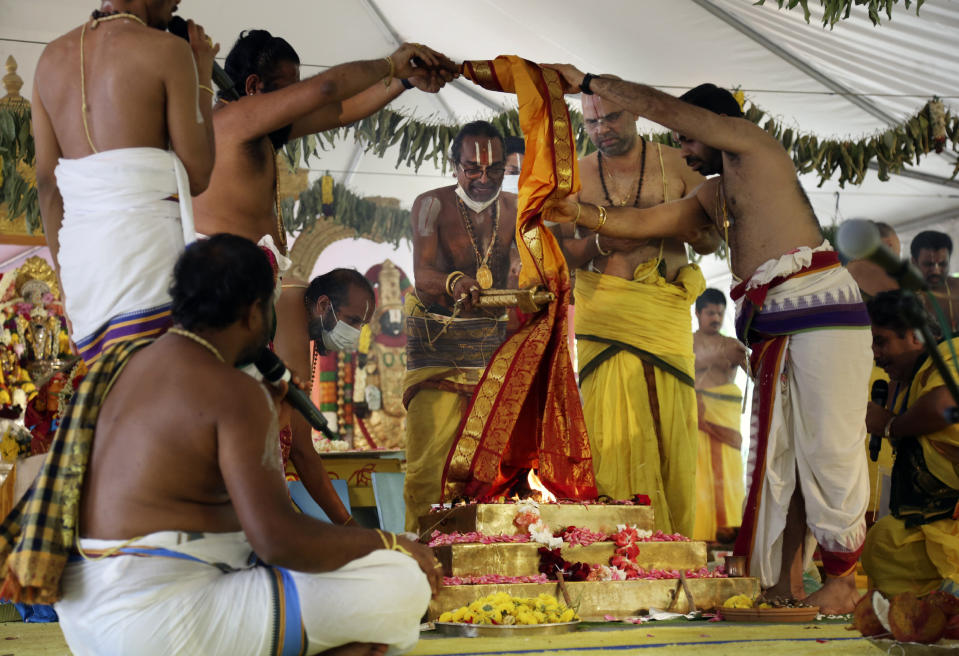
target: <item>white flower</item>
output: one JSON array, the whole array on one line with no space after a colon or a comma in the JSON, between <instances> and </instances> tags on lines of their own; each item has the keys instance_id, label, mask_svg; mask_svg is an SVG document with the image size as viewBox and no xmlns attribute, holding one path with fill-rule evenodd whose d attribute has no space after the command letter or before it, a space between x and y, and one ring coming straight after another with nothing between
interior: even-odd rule
<instances>
[{"instance_id":1,"label":"white flower","mask_svg":"<svg viewBox=\"0 0 959 656\"><path fill-rule=\"evenodd\" d=\"M25 391L21 388L17 388L13 390L12 400L12 404L21 408L25 409L27 405L27 395Z\"/></svg>"},{"instance_id":2,"label":"white flower","mask_svg":"<svg viewBox=\"0 0 959 656\"><path fill-rule=\"evenodd\" d=\"M539 504L531 498L525 498L515 503L517 514L528 512L539 515Z\"/></svg>"},{"instance_id":3,"label":"white flower","mask_svg":"<svg viewBox=\"0 0 959 656\"><path fill-rule=\"evenodd\" d=\"M0 338L0 343L6 345L10 345L12 342L12 332L8 329L4 329Z\"/></svg>"},{"instance_id":4,"label":"white flower","mask_svg":"<svg viewBox=\"0 0 959 656\"><path fill-rule=\"evenodd\" d=\"M563 538L554 537L549 527L541 520L540 520L529 526L528 530L532 541L544 545L550 550L563 547L564 543Z\"/></svg>"}]
</instances>

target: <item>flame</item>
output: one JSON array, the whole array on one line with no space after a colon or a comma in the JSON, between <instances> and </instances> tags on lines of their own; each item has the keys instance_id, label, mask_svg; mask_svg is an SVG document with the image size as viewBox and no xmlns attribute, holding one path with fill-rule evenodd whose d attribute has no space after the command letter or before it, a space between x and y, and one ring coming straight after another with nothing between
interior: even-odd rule
<instances>
[{"instance_id":1,"label":"flame","mask_svg":"<svg viewBox=\"0 0 959 656\"><path fill-rule=\"evenodd\" d=\"M557 501L557 497L548 490L542 482L534 470L530 469L528 477L528 483L530 488L533 492L538 493L540 503L554 503Z\"/></svg>"}]
</instances>

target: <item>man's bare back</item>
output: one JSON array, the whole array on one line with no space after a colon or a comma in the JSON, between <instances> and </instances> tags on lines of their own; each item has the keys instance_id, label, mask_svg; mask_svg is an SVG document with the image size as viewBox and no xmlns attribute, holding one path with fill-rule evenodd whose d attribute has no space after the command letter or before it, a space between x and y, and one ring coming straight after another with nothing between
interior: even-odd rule
<instances>
[{"instance_id":1,"label":"man's bare back","mask_svg":"<svg viewBox=\"0 0 959 656\"><path fill-rule=\"evenodd\" d=\"M282 475L274 409L260 384L241 370L226 368L199 345L171 334L133 356L118 378L101 409L82 499L81 536L102 539L126 539L162 530L206 532L228 532L242 530L226 488L218 459L218 425L244 423L263 436L262 457L264 475Z\"/></svg>"},{"instance_id":2,"label":"man's bare back","mask_svg":"<svg viewBox=\"0 0 959 656\"><path fill-rule=\"evenodd\" d=\"M194 194L206 188L213 163L212 127L209 98L199 85L209 86L213 59L218 47L207 41L202 28L190 23L191 43L156 28L146 26L130 15L90 26L90 21L49 43L38 61L33 94L33 125L36 142L38 192L47 240L55 259L59 249L58 235L63 214L62 200L57 189L54 171L60 158L79 159L98 151L141 147L172 148L184 164ZM87 110L82 112L81 60ZM167 64L157 67L158 60Z\"/></svg>"}]
</instances>

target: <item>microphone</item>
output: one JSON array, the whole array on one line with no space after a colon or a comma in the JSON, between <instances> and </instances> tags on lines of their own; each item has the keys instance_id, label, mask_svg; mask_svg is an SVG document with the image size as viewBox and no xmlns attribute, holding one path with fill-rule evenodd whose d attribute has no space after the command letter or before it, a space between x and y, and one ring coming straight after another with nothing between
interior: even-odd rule
<instances>
[{"instance_id":1,"label":"microphone","mask_svg":"<svg viewBox=\"0 0 959 656\"><path fill-rule=\"evenodd\" d=\"M837 245L841 253L851 260L868 260L878 265L899 283L900 287L905 290L927 290L928 286L921 273L906 259L901 259L882 243L878 229L872 222L860 219L844 221L840 226L837 235Z\"/></svg>"},{"instance_id":2,"label":"microphone","mask_svg":"<svg viewBox=\"0 0 959 656\"><path fill-rule=\"evenodd\" d=\"M876 380L873 384L871 390L871 401L881 406L885 406L887 400L889 389L889 385L887 381L883 380ZM882 435L875 434L871 434L869 444L869 456L872 461L876 463L881 447Z\"/></svg>"},{"instance_id":3,"label":"microphone","mask_svg":"<svg viewBox=\"0 0 959 656\"><path fill-rule=\"evenodd\" d=\"M219 88L221 97L231 100L237 100L241 97L236 90L233 81L221 66L215 60L213 63L212 78L215 85ZM179 16L173 16L169 22L167 28L170 33L189 41L188 26L187 21Z\"/></svg>"},{"instance_id":4,"label":"microphone","mask_svg":"<svg viewBox=\"0 0 959 656\"><path fill-rule=\"evenodd\" d=\"M265 347L253 363L268 383L275 384L281 381L289 382L285 400L302 415L313 428L319 431L330 440L339 440L339 436L330 429L327 420L312 402L306 393L291 383L291 373L277 355Z\"/></svg>"}]
</instances>

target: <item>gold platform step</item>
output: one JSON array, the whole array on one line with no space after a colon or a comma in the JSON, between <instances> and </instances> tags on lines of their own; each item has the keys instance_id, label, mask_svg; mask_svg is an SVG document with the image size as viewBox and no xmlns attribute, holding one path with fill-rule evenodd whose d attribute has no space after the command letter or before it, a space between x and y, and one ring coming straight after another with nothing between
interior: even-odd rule
<instances>
[{"instance_id":1,"label":"gold platform step","mask_svg":"<svg viewBox=\"0 0 959 656\"><path fill-rule=\"evenodd\" d=\"M656 580L567 582L567 588L573 605L582 619L589 621L603 621L607 615L619 618L637 615L650 608L664 609L668 607L677 583L675 579ZM436 620L442 612L458 608L490 594L504 591L515 597L534 597L544 592L563 600L556 582L542 584L503 584L447 586L430 602L429 619ZM689 579L687 583L699 610L708 610L721 606L726 599L737 594L756 596L760 591L759 580L754 578L718 578L714 579ZM685 594L680 594L674 611L687 613L690 609Z\"/></svg>"},{"instance_id":2,"label":"gold platform step","mask_svg":"<svg viewBox=\"0 0 959 656\"><path fill-rule=\"evenodd\" d=\"M653 530L654 516L651 506L556 504L543 504L539 507L541 519L555 531L570 526L608 533L616 532L618 525L633 525L645 530ZM426 538L435 530L448 534L457 531L461 533L477 531L487 535L520 534L527 532L514 524L517 510L515 504L471 504L454 507L450 509L420 517L419 522L420 533Z\"/></svg>"},{"instance_id":3,"label":"gold platform step","mask_svg":"<svg viewBox=\"0 0 959 656\"><path fill-rule=\"evenodd\" d=\"M538 574L540 560L537 543L499 543L490 545L469 543L435 547L434 552L444 566L444 576L473 576L494 573L505 576L528 576ZM645 569L660 569L697 570L706 565L706 542L640 542L639 546L640 552L636 560L637 565ZM600 542L584 546L569 546L562 549L563 559L572 562L608 565L616 547L613 542Z\"/></svg>"}]
</instances>

